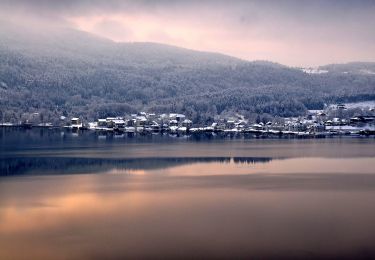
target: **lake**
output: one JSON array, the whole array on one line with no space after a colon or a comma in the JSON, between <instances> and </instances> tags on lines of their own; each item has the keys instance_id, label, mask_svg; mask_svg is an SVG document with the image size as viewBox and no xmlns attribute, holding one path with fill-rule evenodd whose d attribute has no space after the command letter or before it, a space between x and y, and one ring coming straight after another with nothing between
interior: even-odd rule
<instances>
[{"instance_id":1,"label":"lake","mask_svg":"<svg viewBox=\"0 0 375 260\"><path fill-rule=\"evenodd\" d=\"M245 136L225 138L210 135L183 137L155 135L141 136L105 136L90 132L74 134L58 130L14 130L2 128L0 132L1 155L0 162L0 259L102 259L135 258L370 258L375 257L375 138L265 139Z\"/></svg>"}]
</instances>

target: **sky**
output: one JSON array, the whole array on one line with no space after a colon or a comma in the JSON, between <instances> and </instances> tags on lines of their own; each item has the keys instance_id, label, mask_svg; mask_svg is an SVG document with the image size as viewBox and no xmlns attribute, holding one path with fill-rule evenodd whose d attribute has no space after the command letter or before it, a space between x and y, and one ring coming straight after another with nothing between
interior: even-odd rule
<instances>
[{"instance_id":1,"label":"sky","mask_svg":"<svg viewBox=\"0 0 375 260\"><path fill-rule=\"evenodd\" d=\"M312 1L302 0L247 0L191 0L187 1L177 0L60 0L0 0L0 14L1 18L26 21L31 20L41 22L32 24L43 29L43 24L50 24L62 25L85 31L120 42L155 42L169 44L196 50L218 52L248 60L267 60L291 66L302 66L306 67L354 61L375 61L375 0L316 0Z\"/></svg>"}]
</instances>

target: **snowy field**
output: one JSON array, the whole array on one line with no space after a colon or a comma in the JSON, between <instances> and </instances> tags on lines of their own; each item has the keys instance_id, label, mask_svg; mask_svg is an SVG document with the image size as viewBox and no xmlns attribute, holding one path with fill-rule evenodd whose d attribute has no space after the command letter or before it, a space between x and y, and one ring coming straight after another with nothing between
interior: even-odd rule
<instances>
[{"instance_id":1,"label":"snowy field","mask_svg":"<svg viewBox=\"0 0 375 260\"><path fill-rule=\"evenodd\" d=\"M354 103L347 103L344 105L348 108L374 108L375 106L375 100L373 101L356 102Z\"/></svg>"},{"instance_id":2,"label":"snowy field","mask_svg":"<svg viewBox=\"0 0 375 260\"><path fill-rule=\"evenodd\" d=\"M358 108L364 109L369 108L375 108L375 100L373 101L366 101L358 102L348 103L344 103L344 104L347 109ZM336 108L337 104L332 104L328 106L331 108Z\"/></svg>"}]
</instances>

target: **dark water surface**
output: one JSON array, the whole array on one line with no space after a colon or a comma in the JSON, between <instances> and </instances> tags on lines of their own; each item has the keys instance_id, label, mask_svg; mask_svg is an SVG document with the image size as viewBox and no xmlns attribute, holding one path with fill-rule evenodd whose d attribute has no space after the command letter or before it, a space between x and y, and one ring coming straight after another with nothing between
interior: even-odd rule
<instances>
[{"instance_id":1,"label":"dark water surface","mask_svg":"<svg viewBox=\"0 0 375 260\"><path fill-rule=\"evenodd\" d=\"M257 139L250 137L221 138L212 136L175 137L154 135L137 137L125 136L100 136L94 133L76 135L55 130L18 130L0 129L0 259L73 259L154 258L247 258L251 257L272 258L375 258L375 138L345 138L300 140L278 139Z\"/></svg>"}]
</instances>

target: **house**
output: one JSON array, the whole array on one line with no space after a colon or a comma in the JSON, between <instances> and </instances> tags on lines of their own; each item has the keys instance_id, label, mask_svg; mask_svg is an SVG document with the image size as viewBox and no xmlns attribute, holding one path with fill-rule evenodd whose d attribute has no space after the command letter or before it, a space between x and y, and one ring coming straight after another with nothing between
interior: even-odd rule
<instances>
[{"instance_id":1,"label":"house","mask_svg":"<svg viewBox=\"0 0 375 260\"><path fill-rule=\"evenodd\" d=\"M324 132L326 129L325 125L320 123L314 122L314 123L308 126L309 131L312 132L316 133L319 132Z\"/></svg>"},{"instance_id":2,"label":"house","mask_svg":"<svg viewBox=\"0 0 375 260\"><path fill-rule=\"evenodd\" d=\"M125 127L125 120L124 120L121 118L116 118L114 121L113 119L114 127L116 130L123 130Z\"/></svg>"},{"instance_id":3,"label":"house","mask_svg":"<svg viewBox=\"0 0 375 260\"><path fill-rule=\"evenodd\" d=\"M169 122L169 126L178 126L178 121L176 120L170 120Z\"/></svg>"},{"instance_id":4,"label":"house","mask_svg":"<svg viewBox=\"0 0 375 260\"><path fill-rule=\"evenodd\" d=\"M144 116L137 116L136 118L136 122L135 122L137 127L145 127L147 125L147 121L148 121L146 117Z\"/></svg>"},{"instance_id":5,"label":"house","mask_svg":"<svg viewBox=\"0 0 375 260\"><path fill-rule=\"evenodd\" d=\"M107 127L107 120L105 119L98 119L97 125L99 128L103 128Z\"/></svg>"},{"instance_id":6,"label":"house","mask_svg":"<svg viewBox=\"0 0 375 260\"><path fill-rule=\"evenodd\" d=\"M183 122L181 121L185 120L186 116L182 114L171 113L170 115L169 113L169 119L171 120L175 120L179 122Z\"/></svg>"},{"instance_id":7,"label":"house","mask_svg":"<svg viewBox=\"0 0 375 260\"><path fill-rule=\"evenodd\" d=\"M187 128L188 129L192 127L192 121L188 119L184 119L186 120L182 121L182 126Z\"/></svg>"},{"instance_id":8,"label":"house","mask_svg":"<svg viewBox=\"0 0 375 260\"><path fill-rule=\"evenodd\" d=\"M114 120L117 118L113 117L108 117L107 116L106 121L107 128L113 128L115 127Z\"/></svg>"},{"instance_id":9,"label":"house","mask_svg":"<svg viewBox=\"0 0 375 260\"><path fill-rule=\"evenodd\" d=\"M156 120L157 119L157 115L154 113L148 113L150 114L146 114L148 115L146 116L148 120Z\"/></svg>"},{"instance_id":10,"label":"house","mask_svg":"<svg viewBox=\"0 0 375 260\"><path fill-rule=\"evenodd\" d=\"M71 120L71 124L69 128L76 130L78 130L83 128L83 125L80 119L81 118L75 117L74 116Z\"/></svg>"},{"instance_id":11,"label":"house","mask_svg":"<svg viewBox=\"0 0 375 260\"><path fill-rule=\"evenodd\" d=\"M127 127L134 127L136 124L136 119L128 119L130 120L126 120L126 122L125 122Z\"/></svg>"},{"instance_id":12,"label":"house","mask_svg":"<svg viewBox=\"0 0 375 260\"><path fill-rule=\"evenodd\" d=\"M375 120L375 116L356 116L358 117L354 117L350 119L350 122L364 122L362 123L370 122Z\"/></svg>"},{"instance_id":13,"label":"house","mask_svg":"<svg viewBox=\"0 0 375 260\"><path fill-rule=\"evenodd\" d=\"M235 126L235 120L233 119L229 119L227 120L225 125L226 129L231 129L235 128L236 124Z\"/></svg>"},{"instance_id":14,"label":"house","mask_svg":"<svg viewBox=\"0 0 375 260\"><path fill-rule=\"evenodd\" d=\"M74 117L75 118L71 118L71 125L80 125L81 123L81 122L80 118Z\"/></svg>"},{"instance_id":15,"label":"house","mask_svg":"<svg viewBox=\"0 0 375 260\"><path fill-rule=\"evenodd\" d=\"M152 121L150 125L151 130L155 132L157 132L161 130L161 126L155 121Z\"/></svg>"},{"instance_id":16,"label":"house","mask_svg":"<svg viewBox=\"0 0 375 260\"><path fill-rule=\"evenodd\" d=\"M214 131L221 132L225 130L225 122L221 121L217 122L212 123L211 127L215 128L214 129Z\"/></svg>"},{"instance_id":17,"label":"house","mask_svg":"<svg viewBox=\"0 0 375 260\"><path fill-rule=\"evenodd\" d=\"M240 130L241 128L242 130L245 129L247 126L247 122L244 120L240 120L235 123L236 128Z\"/></svg>"},{"instance_id":18,"label":"house","mask_svg":"<svg viewBox=\"0 0 375 260\"><path fill-rule=\"evenodd\" d=\"M321 112L317 114L317 116L322 118L326 117L326 113L322 112Z\"/></svg>"},{"instance_id":19,"label":"house","mask_svg":"<svg viewBox=\"0 0 375 260\"><path fill-rule=\"evenodd\" d=\"M253 129L259 131L259 130L263 130L263 125L259 124L254 124L250 127Z\"/></svg>"}]
</instances>

